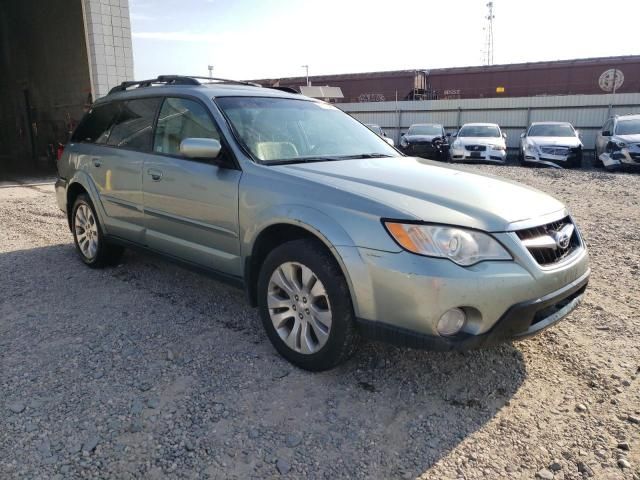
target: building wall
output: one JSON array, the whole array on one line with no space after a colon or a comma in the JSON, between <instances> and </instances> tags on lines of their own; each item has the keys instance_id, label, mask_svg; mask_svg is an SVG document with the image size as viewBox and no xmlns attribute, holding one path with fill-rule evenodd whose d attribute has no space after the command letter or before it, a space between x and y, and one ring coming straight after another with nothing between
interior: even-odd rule
<instances>
[{"instance_id":1,"label":"building wall","mask_svg":"<svg viewBox=\"0 0 640 480\"><path fill-rule=\"evenodd\" d=\"M82 0L85 21L89 60L94 98L98 98L107 94L110 89L124 81L132 80L134 76L130 18L128 0Z\"/></svg>"},{"instance_id":2,"label":"building wall","mask_svg":"<svg viewBox=\"0 0 640 480\"><path fill-rule=\"evenodd\" d=\"M36 168L46 152L47 144L57 141L65 141L91 99L91 88L81 6L80 1L56 0L22 0L9 2L0 2L0 95L0 171L21 166Z\"/></svg>"}]
</instances>

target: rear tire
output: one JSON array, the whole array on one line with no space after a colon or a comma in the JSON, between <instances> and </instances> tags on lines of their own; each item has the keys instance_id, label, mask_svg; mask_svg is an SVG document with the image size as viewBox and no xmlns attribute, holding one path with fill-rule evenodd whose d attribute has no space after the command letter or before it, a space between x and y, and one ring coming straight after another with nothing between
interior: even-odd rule
<instances>
[{"instance_id":1,"label":"rear tire","mask_svg":"<svg viewBox=\"0 0 640 480\"><path fill-rule=\"evenodd\" d=\"M115 265L121 258L124 251L123 247L109 243L105 237L93 204L91 200L87 194L80 194L76 199L73 206L71 218L72 222L72 231L76 248L81 260L87 265L92 268L101 268L111 265Z\"/></svg>"},{"instance_id":2,"label":"rear tire","mask_svg":"<svg viewBox=\"0 0 640 480\"><path fill-rule=\"evenodd\" d=\"M266 258L260 271L257 285L258 305L264 328L270 340L278 352L291 363L305 370L316 371L331 369L349 358L356 350L358 339L350 293L342 271L334 258L321 242L311 239L302 239L284 243L270 252Z\"/></svg>"}]
</instances>

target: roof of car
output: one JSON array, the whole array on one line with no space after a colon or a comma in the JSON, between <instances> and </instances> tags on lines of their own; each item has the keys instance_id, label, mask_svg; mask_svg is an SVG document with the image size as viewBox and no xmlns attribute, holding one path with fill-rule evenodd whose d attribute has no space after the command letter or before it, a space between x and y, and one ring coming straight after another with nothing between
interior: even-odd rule
<instances>
[{"instance_id":1,"label":"roof of car","mask_svg":"<svg viewBox=\"0 0 640 480\"><path fill-rule=\"evenodd\" d=\"M630 119L640 118L640 114L625 114L621 115L617 115L615 118L619 120L622 119Z\"/></svg>"},{"instance_id":2,"label":"roof of car","mask_svg":"<svg viewBox=\"0 0 640 480\"><path fill-rule=\"evenodd\" d=\"M124 82L119 86L112 89L109 94L97 100L97 104L119 99L176 95L188 95L210 99L215 97L234 96L252 96L296 99L300 100L319 101L315 99L296 93L269 87L264 87L246 82L237 82L232 81L188 84L184 83L169 84L160 82L156 83L155 80L136 82Z\"/></svg>"},{"instance_id":3,"label":"roof of car","mask_svg":"<svg viewBox=\"0 0 640 480\"><path fill-rule=\"evenodd\" d=\"M472 123L466 123L462 126L490 126L499 127L499 125L495 123L481 123L476 122Z\"/></svg>"},{"instance_id":4,"label":"roof of car","mask_svg":"<svg viewBox=\"0 0 640 480\"><path fill-rule=\"evenodd\" d=\"M416 126L442 126L441 124L437 123L415 123L410 125L410 128Z\"/></svg>"}]
</instances>

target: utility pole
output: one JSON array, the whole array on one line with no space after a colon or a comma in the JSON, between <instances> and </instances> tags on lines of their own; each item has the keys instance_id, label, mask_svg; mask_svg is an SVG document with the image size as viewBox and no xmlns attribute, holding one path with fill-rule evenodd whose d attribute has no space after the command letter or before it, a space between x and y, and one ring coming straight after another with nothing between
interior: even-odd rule
<instances>
[{"instance_id":1,"label":"utility pole","mask_svg":"<svg viewBox=\"0 0 640 480\"><path fill-rule=\"evenodd\" d=\"M493 65L494 59L494 46L493 25L493 21L495 17L493 9L494 5L493 1L489 1L486 5L488 12L487 16L485 17L487 21L487 25L485 30L486 40L486 52L485 65Z\"/></svg>"},{"instance_id":2,"label":"utility pole","mask_svg":"<svg viewBox=\"0 0 640 480\"><path fill-rule=\"evenodd\" d=\"M306 72L306 85L309 86L310 86L309 75L309 65L303 65L300 67L305 68Z\"/></svg>"},{"instance_id":3,"label":"utility pole","mask_svg":"<svg viewBox=\"0 0 640 480\"><path fill-rule=\"evenodd\" d=\"M214 77L213 76L213 72L214 66L212 65L208 65L209 77L210 78Z\"/></svg>"}]
</instances>

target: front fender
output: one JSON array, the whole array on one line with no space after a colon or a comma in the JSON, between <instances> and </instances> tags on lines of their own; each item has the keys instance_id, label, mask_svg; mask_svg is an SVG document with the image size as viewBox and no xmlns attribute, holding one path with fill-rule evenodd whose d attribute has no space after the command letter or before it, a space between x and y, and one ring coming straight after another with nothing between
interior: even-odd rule
<instances>
[{"instance_id":1,"label":"front fender","mask_svg":"<svg viewBox=\"0 0 640 480\"><path fill-rule=\"evenodd\" d=\"M341 268L347 282L356 316L361 316L361 304L360 299L371 298L371 284L367 275L365 265L353 240L341 225L330 216L315 208L302 205L275 205L260 212L258 217L247 223L249 227L241 234L241 248L244 259L250 256L259 235L271 226L284 224L298 227L304 229L324 243L331 252Z\"/></svg>"}]
</instances>

